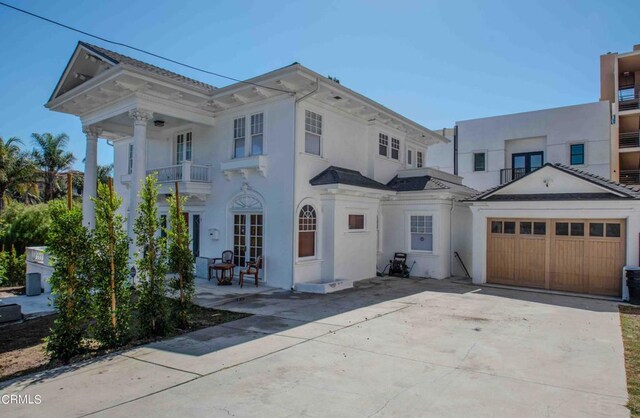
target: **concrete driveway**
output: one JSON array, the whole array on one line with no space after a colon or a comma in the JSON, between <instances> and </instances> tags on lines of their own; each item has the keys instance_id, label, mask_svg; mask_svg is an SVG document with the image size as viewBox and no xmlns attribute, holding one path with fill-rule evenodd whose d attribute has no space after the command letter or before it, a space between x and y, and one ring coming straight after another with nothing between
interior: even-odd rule
<instances>
[{"instance_id":1,"label":"concrete driveway","mask_svg":"<svg viewBox=\"0 0 640 418\"><path fill-rule=\"evenodd\" d=\"M279 292L253 295L223 304L222 308L255 313L252 317L156 343L93 362L17 381L0 390L3 394L42 395L41 405L0 406L0 416L12 416L195 416L428 416L447 417L628 416L623 351L616 302L473 286L448 281L393 279L372 279L351 290L325 296ZM200 295L200 304L216 305L220 300Z\"/></svg>"}]
</instances>

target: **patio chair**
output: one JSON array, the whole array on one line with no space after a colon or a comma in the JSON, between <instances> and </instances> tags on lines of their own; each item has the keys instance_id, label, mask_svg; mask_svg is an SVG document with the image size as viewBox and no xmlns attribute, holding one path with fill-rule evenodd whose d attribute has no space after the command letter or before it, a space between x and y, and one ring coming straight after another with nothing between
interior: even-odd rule
<instances>
[{"instance_id":1,"label":"patio chair","mask_svg":"<svg viewBox=\"0 0 640 418\"><path fill-rule=\"evenodd\" d=\"M263 258L259 255L254 262L247 262L245 270L240 271L239 279L239 283L241 288L243 287L244 275L253 275L255 282L255 286L258 287L258 280L259 272L262 267Z\"/></svg>"},{"instance_id":2,"label":"patio chair","mask_svg":"<svg viewBox=\"0 0 640 418\"><path fill-rule=\"evenodd\" d=\"M221 257L214 258L210 259L208 267L208 280L210 280L212 276L211 272L215 269L213 267L217 264L233 264L234 258L234 252L230 250L226 250L222 252Z\"/></svg>"}]
</instances>

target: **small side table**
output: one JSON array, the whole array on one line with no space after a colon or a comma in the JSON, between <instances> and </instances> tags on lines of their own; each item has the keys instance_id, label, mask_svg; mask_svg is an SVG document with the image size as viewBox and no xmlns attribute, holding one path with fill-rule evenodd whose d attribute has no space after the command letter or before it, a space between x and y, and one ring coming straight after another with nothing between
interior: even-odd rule
<instances>
[{"instance_id":1,"label":"small side table","mask_svg":"<svg viewBox=\"0 0 640 418\"><path fill-rule=\"evenodd\" d=\"M219 263L209 267L210 271L212 268L215 272L218 285L231 285L234 274L235 265L228 263Z\"/></svg>"}]
</instances>

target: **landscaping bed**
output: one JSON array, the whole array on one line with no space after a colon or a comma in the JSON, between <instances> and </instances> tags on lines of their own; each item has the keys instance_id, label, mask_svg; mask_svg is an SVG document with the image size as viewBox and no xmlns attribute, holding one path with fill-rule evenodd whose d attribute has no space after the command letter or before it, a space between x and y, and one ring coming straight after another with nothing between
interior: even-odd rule
<instances>
[{"instance_id":1,"label":"landscaping bed","mask_svg":"<svg viewBox=\"0 0 640 418\"><path fill-rule=\"evenodd\" d=\"M64 364L60 362L50 361L44 350L43 338L47 337L56 317L55 314L33 318L22 322L0 326L0 381L39 371L57 367ZM238 313L206 308L191 304L191 317L190 326L186 329L174 328L171 333L161 339L170 338L177 335L251 316L250 314ZM130 348L156 340L146 339L138 338L130 341L127 345L116 350L96 349L90 340L86 343L86 352L74 358L69 362L71 363L106 354L115 351Z\"/></svg>"},{"instance_id":2,"label":"landscaping bed","mask_svg":"<svg viewBox=\"0 0 640 418\"><path fill-rule=\"evenodd\" d=\"M629 397L627 405L633 417L640 417L640 308L625 306L620 306L621 323L625 354L625 359L627 382L627 386Z\"/></svg>"}]
</instances>

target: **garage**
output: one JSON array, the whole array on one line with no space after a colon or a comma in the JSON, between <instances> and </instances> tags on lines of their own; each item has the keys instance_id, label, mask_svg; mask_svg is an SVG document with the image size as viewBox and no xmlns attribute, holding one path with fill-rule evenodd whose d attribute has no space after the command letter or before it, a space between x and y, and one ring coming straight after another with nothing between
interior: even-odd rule
<instances>
[{"instance_id":1,"label":"garage","mask_svg":"<svg viewBox=\"0 0 640 418\"><path fill-rule=\"evenodd\" d=\"M543 167L516 180L478 194L469 200L473 219L472 282L478 284L487 283L613 297L624 297L623 267L639 265L640 241L640 189L620 184L584 171L558 164L545 164Z\"/></svg>"},{"instance_id":2,"label":"garage","mask_svg":"<svg viewBox=\"0 0 640 418\"><path fill-rule=\"evenodd\" d=\"M487 226L487 282L492 283L610 296L619 296L621 292L620 273L625 264L625 219L539 219L489 218Z\"/></svg>"}]
</instances>

